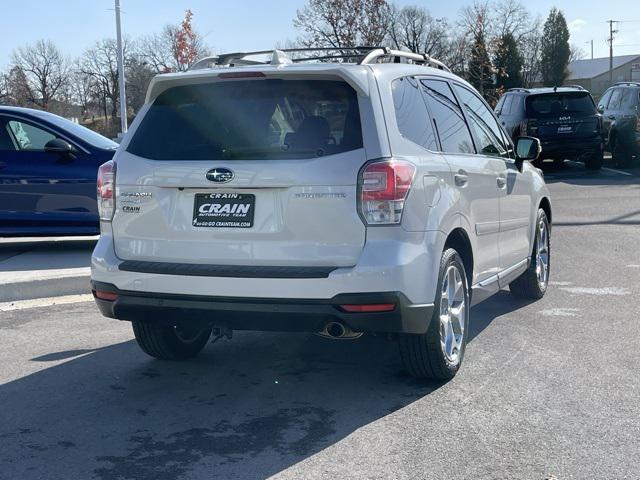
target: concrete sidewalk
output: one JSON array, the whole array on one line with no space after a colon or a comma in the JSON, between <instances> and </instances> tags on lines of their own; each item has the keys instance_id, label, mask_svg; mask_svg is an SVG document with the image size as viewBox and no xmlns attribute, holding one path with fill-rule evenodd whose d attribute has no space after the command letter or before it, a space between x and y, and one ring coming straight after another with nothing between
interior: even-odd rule
<instances>
[{"instance_id":1,"label":"concrete sidewalk","mask_svg":"<svg viewBox=\"0 0 640 480\"><path fill-rule=\"evenodd\" d=\"M19 239L7 238L0 239L0 302L8 302L18 300L89 293L90 261L91 252L97 239L96 237L66 238L23 238Z\"/></svg>"}]
</instances>

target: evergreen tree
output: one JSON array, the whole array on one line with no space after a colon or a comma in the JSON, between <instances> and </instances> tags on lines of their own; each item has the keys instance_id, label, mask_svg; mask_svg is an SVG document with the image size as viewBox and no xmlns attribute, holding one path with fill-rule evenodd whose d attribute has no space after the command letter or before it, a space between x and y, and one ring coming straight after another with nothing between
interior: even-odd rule
<instances>
[{"instance_id":1,"label":"evergreen tree","mask_svg":"<svg viewBox=\"0 0 640 480\"><path fill-rule=\"evenodd\" d=\"M489 91L493 86L493 67L489 55L487 51L485 39L483 31L479 30L474 36L474 40L471 50L471 55L468 66L469 71L468 78L469 82L483 95L487 95Z\"/></svg>"},{"instance_id":2,"label":"evergreen tree","mask_svg":"<svg viewBox=\"0 0 640 480\"><path fill-rule=\"evenodd\" d=\"M520 52L516 41L514 37L511 33L506 33L499 39L495 56L494 64L496 72L496 87L506 89L517 87L521 87L523 82L522 78L523 58Z\"/></svg>"},{"instance_id":3,"label":"evergreen tree","mask_svg":"<svg viewBox=\"0 0 640 480\"><path fill-rule=\"evenodd\" d=\"M558 86L562 85L568 75L568 65L570 56L569 33L565 17L562 12L553 7L544 25L543 32L542 46L541 67L542 78L546 86Z\"/></svg>"}]
</instances>

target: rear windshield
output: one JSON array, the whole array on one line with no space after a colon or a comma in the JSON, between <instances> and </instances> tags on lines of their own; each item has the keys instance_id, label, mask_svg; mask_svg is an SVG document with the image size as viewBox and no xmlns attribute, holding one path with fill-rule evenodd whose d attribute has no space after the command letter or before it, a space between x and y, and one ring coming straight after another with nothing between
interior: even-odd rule
<instances>
[{"instance_id":1,"label":"rear windshield","mask_svg":"<svg viewBox=\"0 0 640 480\"><path fill-rule=\"evenodd\" d=\"M127 148L129 152L146 158L160 160L247 159L293 158L310 158L362 148L362 136L356 92L347 84L340 81L260 79L211 83L170 88L158 96L142 120Z\"/></svg>"},{"instance_id":2,"label":"rear windshield","mask_svg":"<svg viewBox=\"0 0 640 480\"><path fill-rule=\"evenodd\" d=\"M527 107L527 114L530 116L556 116L568 114L595 114L595 105L589 93L585 92L571 92L567 93L555 93L532 95L528 97L526 101Z\"/></svg>"}]
</instances>

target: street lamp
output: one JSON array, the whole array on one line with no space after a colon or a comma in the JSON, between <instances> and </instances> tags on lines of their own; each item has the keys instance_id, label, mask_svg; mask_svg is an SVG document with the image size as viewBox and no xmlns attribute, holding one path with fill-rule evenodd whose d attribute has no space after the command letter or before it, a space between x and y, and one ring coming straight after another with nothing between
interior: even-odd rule
<instances>
[{"instance_id":1,"label":"street lamp","mask_svg":"<svg viewBox=\"0 0 640 480\"><path fill-rule=\"evenodd\" d=\"M120 0L115 0L116 31L117 49L118 86L119 90L120 109L121 131L120 136L127 132L127 118L126 95L125 88L124 65L124 61L121 30L120 7Z\"/></svg>"}]
</instances>

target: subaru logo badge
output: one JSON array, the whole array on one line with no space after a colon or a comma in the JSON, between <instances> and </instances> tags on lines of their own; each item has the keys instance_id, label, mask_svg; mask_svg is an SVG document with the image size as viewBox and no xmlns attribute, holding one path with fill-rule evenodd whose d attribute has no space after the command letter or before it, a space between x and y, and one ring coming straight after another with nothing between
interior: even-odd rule
<instances>
[{"instance_id":1,"label":"subaru logo badge","mask_svg":"<svg viewBox=\"0 0 640 480\"><path fill-rule=\"evenodd\" d=\"M211 181L217 183L226 183L232 180L234 176L234 174L232 170L225 168L215 168L210 170L206 174L206 178Z\"/></svg>"}]
</instances>

